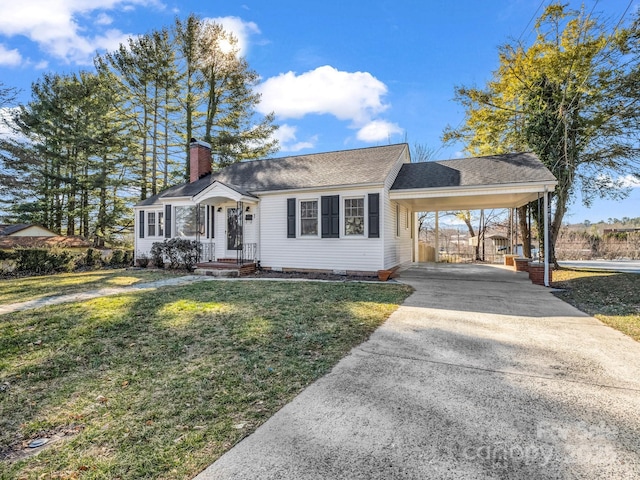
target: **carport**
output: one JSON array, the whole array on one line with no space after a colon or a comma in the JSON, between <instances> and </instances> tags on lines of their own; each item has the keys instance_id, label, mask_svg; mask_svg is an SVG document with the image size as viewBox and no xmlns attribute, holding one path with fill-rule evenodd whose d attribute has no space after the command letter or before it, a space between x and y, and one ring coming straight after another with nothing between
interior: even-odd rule
<instances>
[{"instance_id":1,"label":"carport","mask_svg":"<svg viewBox=\"0 0 640 480\"><path fill-rule=\"evenodd\" d=\"M403 164L390 192L390 199L408 208L414 214L414 224L417 229L417 212L436 212L436 230L438 213L444 211L469 210L500 208L513 209L542 198L544 217L544 249L545 285L549 287L549 196L557 184L556 178L533 153L516 153L449 160ZM414 251L417 251L418 235L414 231Z\"/></svg>"}]
</instances>

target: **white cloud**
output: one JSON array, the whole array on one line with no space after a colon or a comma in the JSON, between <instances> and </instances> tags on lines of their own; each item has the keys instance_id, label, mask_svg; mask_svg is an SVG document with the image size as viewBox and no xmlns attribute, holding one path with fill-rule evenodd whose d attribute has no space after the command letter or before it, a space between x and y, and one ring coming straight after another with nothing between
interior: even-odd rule
<instances>
[{"instance_id":1,"label":"white cloud","mask_svg":"<svg viewBox=\"0 0 640 480\"><path fill-rule=\"evenodd\" d=\"M611 174L603 173L596 177L596 182L601 188L616 189L621 189L640 188L640 178L630 174L623 176L613 177Z\"/></svg>"},{"instance_id":2,"label":"white cloud","mask_svg":"<svg viewBox=\"0 0 640 480\"><path fill-rule=\"evenodd\" d=\"M69 62L84 64L90 63L91 58L96 50L115 48L129 36L116 29L112 29L89 36L82 33L87 30L78 21L97 10L102 10L97 17L96 25L105 25L108 17L103 11L140 5L158 5L158 0L33 0L18 2L14 0L0 0L0 34L9 37L20 35L25 36L39 45L40 49L49 54Z\"/></svg>"},{"instance_id":3,"label":"white cloud","mask_svg":"<svg viewBox=\"0 0 640 480\"><path fill-rule=\"evenodd\" d=\"M95 24L100 25L111 25L113 22L113 18L105 13L100 13L97 17L95 21Z\"/></svg>"},{"instance_id":4,"label":"white cloud","mask_svg":"<svg viewBox=\"0 0 640 480\"><path fill-rule=\"evenodd\" d=\"M357 132L357 139L369 143L390 139L392 135L404 133L403 131L397 124L382 120L373 120L363 127Z\"/></svg>"},{"instance_id":5,"label":"white cloud","mask_svg":"<svg viewBox=\"0 0 640 480\"><path fill-rule=\"evenodd\" d=\"M15 66L19 66L22 62L22 57L17 49L13 49L9 50L2 44L0 44L0 65Z\"/></svg>"},{"instance_id":6,"label":"white cloud","mask_svg":"<svg viewBox=\"0 0 640 480\"><path fill-rule=\"evenodd\" d=\"M618 180L623 188L640 188L640 178L636 176L630 174L623 177L620 177Z\"/></svg>"},{"instance_id":7,"label":"white cloud","mask_svg":"<svg viewBox=\"0 0 640 480\"><path fill-rule=\"evenodd\" d=\"M12 114L16 111L15 107L5 107L0 109L0 138L7 139L19 140L23 142L28 141L23 135L17 133L12 129L10 125L13 125Z\"/></svg>"},{"instance_id":8,"label":"white cloud","mask_svg":"<svg viewBox=\"0 0 640 480\"><path fill-rule=\"evenodd\" d=\"M323 66L299 75L291 71L268 79L259 86L258 90L262 95L262 100L258 108L264 113L274 111L279 118L300 118L310 114L330 114L342 120L351 120L356 127L366 125L374 116L389 108L382 102L382 98L387 92L386 85L367 72L350 72L340 71L330 66Z\"/></svg>"},{"instance_id":9,"label":"white cloud","mask_svg":"<svg viewBox=\"0 0 640 480\"><path fill-rule=\"evenodd\" d=\"M280 151L285 152L296 152L305 149L309 149L314 147L318 139L316 135L305 141L297 141L297 127L285 124L283 124L275 131L273 137L279 141Z\"/></svg>"},{"instance_id":10,"label":"white cloud","mask_svg":"<svg viewBox=\"0 0 640 480\"><path fill-rule=\"evenodd\" d=\"M248 49L249 37L254 34L262 33L256 23L252 22L244 22L241 18L233 16L226 17L206 18L205 21L213 22L221 25L228 32L233 34L238 39L238 47L240 55L242 56L246 55Z\"/></svg>"},{"instance_id":11,"label":"white cloud","mask_svg":"<svg viewBox=\"0 0 640 480\"><path fill-rule=\"evenodd\" d=\"M340 120L350 122L349 127L357 130L357 140L371 143L389 139L391 135L402 133L402 129L396 124L376 117L389 108L388 104L384 103L383 98L387 93L387 86L368 72L352 72L340 71L333 67L325 65L299 75L291 71L267 79L256 88L257 92L261 94L261 102L258 106L258 110L265 114L273 111L279 119L300 119L308 115L331 115ZM312 148L311 142L299 142L300 148ZM281 141L284 146L288 143Z\"/></svg>"}]
</instances>

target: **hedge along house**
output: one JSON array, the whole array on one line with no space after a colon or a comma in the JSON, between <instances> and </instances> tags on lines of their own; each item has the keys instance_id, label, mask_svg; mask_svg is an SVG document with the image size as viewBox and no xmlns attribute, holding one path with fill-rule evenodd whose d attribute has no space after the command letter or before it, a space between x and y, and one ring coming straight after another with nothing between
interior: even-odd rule
<instances>
[{"instance_id":1,"label":"hedge along house","mask_svg":"<svg viewBox=\"0 0 640 480\"><path fill-rule=\"evenodd\" d=\"M136 204L135 256L148 255L153 243L177 237L199 241L202 246L201 263L232 262L242 265L259 263L263 268L288 271L316 271L361 275L374 275L381 270L389 270L408 265L417 257L417 212L459 209L518 207L554 189L556 179L533 154L517 154L411 164L408 144L401 144L236 163L213 173L210 145L193 139L191 143L191 181L171 188Z\"/></svg>"}]
</instances>

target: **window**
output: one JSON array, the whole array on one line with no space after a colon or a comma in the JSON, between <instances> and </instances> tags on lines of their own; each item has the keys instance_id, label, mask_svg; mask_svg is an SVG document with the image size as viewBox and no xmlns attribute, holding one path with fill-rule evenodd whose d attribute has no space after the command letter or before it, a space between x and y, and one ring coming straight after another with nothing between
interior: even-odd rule
<instances>
[{"instance_id":1,"label":"window","mask_svg":"<svg viewBox=\"0 0 640 480\"><path fill-rule=\"evenodd\" d=\"M318 200L308 200L306 201L300 201L301 236L318 236Z\"/></svg>"},{"instance_id":2,"label":"window","mask_svg":"<svg viewBox=\"0 0 640 480\"><path fill-rule=\"evenodd\" d=\"M345 199L344 220L345 218L345 235L364 235L364 198L353 198L351 199Z\"/></svg>"},{"instance_id":3,"label":"window","mask_svg":"<svg viewBox=\"0 0 640 480\"><path fill-rule=\"evenodd\" d=\"M148 212L147 217L147 236L152 237L156 236L156 213L154 212Z\"/></svg>"},{"instance_id":4,"label":"window","mask_svg":"<svg viewBox=\"0 0 640 480\"><path fill-rule=\"evenodd\" d=\"M158 212L157 214L158 224L157 229L157 233L160 237L164 236L164 213L162 212Z\"/></svg>"},{"instance_id":5,"label":"window","mask_svg":"<svg viewBox=\"0 0 640 480\"><path fill-rule=\"evenodd\" d=\"M175 231L176 236L185 237L192 237L204 233L205 220L204 216L205 212L204 206L200 206L199 210L196 206L186 206L182 207L175 207Z\"/></svg>"}]
</instances>

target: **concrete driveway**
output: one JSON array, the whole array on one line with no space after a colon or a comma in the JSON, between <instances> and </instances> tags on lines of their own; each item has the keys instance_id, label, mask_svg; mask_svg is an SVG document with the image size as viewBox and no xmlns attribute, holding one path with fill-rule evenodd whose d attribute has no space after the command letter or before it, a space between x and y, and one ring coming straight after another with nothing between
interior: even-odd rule
<instances>
[{"instance_id":1,"label":"concrete driveway","mask_svg":"<svg viewBox=\"0 0 640 480\"><path fill-rule=\"evenodd\" d=\"M525 274L490 266L458 265L431 265L412 268L401 275L401 280L415 287L416 291L369 340L353 350L330 373L316 382L196 478L201 479L542 479L550 478L611 479L640 478L640 344L555 298L548 289L532 285Z\"/></svg>"}]
</instances>

